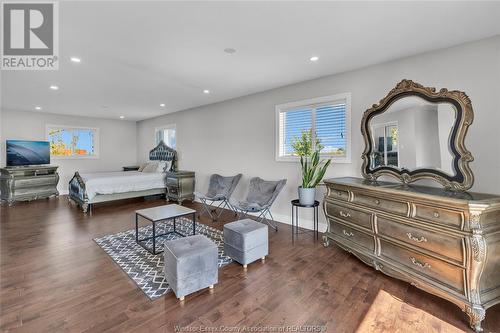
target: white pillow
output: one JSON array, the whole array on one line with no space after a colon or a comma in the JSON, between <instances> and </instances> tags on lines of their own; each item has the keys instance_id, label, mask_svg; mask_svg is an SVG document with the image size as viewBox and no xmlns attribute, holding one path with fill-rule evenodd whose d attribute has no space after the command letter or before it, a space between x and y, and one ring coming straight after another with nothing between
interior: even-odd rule
<instances>
[{"instance_id":1,"label":"white pillow","mask_svg":"<svg viewBox=\"0 0 500 333\"><path fill-rule=\"evenodd\" d=\"M167 166L169 169L169 162L165 161L160 161L158 164L157 171L155 171L159 173L163 173L167 171L168 171Z\"/></svg>"},{"instance_id":2,"label":"white pillow","mask_svg":"<svg viewBox=\"0 0 500 333\"><path fill-rule=\"evenodd\" d=\"M153 173L157 172L158 164L158 162L148 162L144 168L143 168L142 172L149 173Z\"/></svg>"}]
</instances>

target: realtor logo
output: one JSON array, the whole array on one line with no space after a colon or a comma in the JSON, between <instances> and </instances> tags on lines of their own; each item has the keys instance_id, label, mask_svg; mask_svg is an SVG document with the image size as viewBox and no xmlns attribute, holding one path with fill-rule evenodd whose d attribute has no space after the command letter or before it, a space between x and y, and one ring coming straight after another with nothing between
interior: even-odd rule
<instances>
[{"instance_id":1,"label":"realtor logo","mask_svg":"<svg viewBox=\"0 0 500 333\"><path fill-rule=\"evenodd\" d=\"M2 14L3 28L1 45L2 49L1 56L1 70L58 70L58 4L45 2L41 3L3 2L2 5Z\"/></svg>"}]
</instances>

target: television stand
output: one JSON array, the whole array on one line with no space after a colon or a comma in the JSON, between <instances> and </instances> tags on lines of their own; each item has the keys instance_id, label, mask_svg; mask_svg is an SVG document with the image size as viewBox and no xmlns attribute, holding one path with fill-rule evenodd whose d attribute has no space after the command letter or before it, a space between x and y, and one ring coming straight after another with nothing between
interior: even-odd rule
<instances>
[{"instance_id":1,"label":"television stand","mask_svg":"<svg viewBox=\"0 0 500 333\"><path fill-rule=\"evenodd\" d=\"M46 165L40 166L34 166L12 167L0 168L0 198L2 202L6 202L10 205L17 201L28 201L60 195L57 189L59 178L57 171L58 166Z\"/></svg>"}]
</instances>

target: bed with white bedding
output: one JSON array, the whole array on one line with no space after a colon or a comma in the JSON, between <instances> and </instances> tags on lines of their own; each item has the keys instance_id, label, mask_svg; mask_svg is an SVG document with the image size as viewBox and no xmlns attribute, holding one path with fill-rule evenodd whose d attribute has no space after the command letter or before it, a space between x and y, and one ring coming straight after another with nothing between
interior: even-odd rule
<instances>
[{"instance_id":1,"label":"bed with white bedding","mask_svg":"<svg viewBox=\"0 0 500 333\"><path fill-rule=\"evenodd\" d=\"M150 172L132 171L88 173L82 173L76 172L69 184L69 199L79 205L85 213L92 208L92 204L110 201L165 193L166 186L165 179L165 170L176 171L176 151L165 145L163 141L156 147L150 151L149 160L157 163L158 167L151 170L143 170Z\"/></svg>"}]
</instances>

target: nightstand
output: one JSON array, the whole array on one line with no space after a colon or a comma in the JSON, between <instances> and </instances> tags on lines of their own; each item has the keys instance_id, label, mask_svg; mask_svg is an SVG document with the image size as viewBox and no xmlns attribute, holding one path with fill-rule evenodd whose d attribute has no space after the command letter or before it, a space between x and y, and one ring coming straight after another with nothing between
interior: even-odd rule
<instances>
[{"instance_id":1,"label":"nightstand","mask_svg":"<svg viewBox=\"0 0 500 333\"><path fill-rule=\"evenodd\" d=\"M185 200L194 200L195 176L195 171L184 171L180 170L174 172L170 171L166 173L166 199L168 200L177 201L180 205Z\"/></svg>"},{"instance_id":2,"label":"nightstand","mask_svg":"<svg viewBox=\"0 0 500 333\"><path fill-rule=\"evenodd\" d=\"M123 169L123 171L135 171L139 170L140 166L124 166Z\"/></svg>"}]
</instances>

